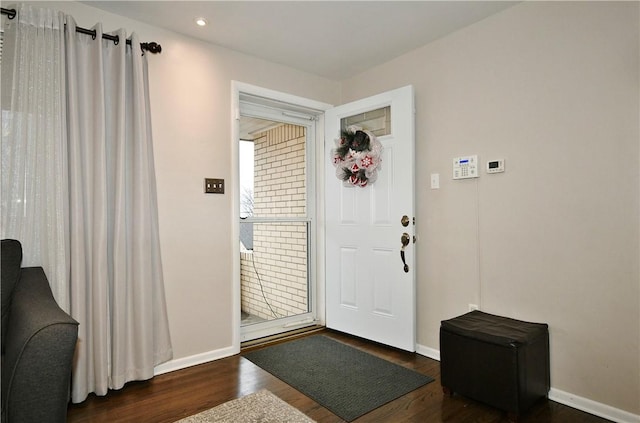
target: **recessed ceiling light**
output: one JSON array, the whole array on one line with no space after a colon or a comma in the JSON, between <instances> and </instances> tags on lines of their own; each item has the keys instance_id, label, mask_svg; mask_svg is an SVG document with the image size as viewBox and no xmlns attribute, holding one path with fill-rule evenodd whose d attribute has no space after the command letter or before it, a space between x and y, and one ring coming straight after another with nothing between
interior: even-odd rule
<instances>
[{"instance_id":1,"label":"recessed ceiling light","mask_svg":"<svg viewBox=\"0 0 640 423\"><path fill-rule=\"evenodd\" d=\"M196 18L195 21L198 26L206 26L207 24L207 20L205 18L199 17L200 18Z\"/></svg>"}]
</instances>

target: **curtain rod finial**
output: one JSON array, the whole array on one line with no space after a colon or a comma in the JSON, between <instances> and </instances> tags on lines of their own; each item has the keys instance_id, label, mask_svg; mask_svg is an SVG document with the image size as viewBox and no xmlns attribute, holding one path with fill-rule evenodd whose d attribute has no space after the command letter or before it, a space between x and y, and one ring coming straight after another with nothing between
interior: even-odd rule
<instances>
[{"instance_id":1,"label":"curtain rod finial","mask_svg":"<svg viewBox=\"0 0 640 423\"><path fill-rule=\"evenodd\" d=\"M1 8L1 13L7 15L8 19L11 20L15 18L17 13L16 9L9 9Z\"/></svg>"},{"instance_id":2,"label":"curtain rod finial","mask_svg":"<svg viewBox=\"0 0 640 423\"><path fill-rule=\"evenodd\" d=\"M155 42L151 42L147 43L141 43L142 49L154 54L161 53L162 49L161 45Z\"/></svg>"}]
</instances>

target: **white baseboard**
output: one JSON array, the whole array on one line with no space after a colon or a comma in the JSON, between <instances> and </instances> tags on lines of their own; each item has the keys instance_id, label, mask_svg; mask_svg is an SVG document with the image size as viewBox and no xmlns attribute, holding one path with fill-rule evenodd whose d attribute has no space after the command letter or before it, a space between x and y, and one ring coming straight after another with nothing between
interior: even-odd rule
<instances>
[{"instance_id":1,"label":"white baseboard","mask_svg":"<svg viewBox=\"0 0 640 423\"><path fill-rule=\"evenodd\" d=\"M432 348L427 347L422 345L416 344L416 352L419 354L435 360L440 361L440 351Z\"/></svg>"},{"instance_id":2,"label":"white baseboard","mask_svg":"<svg viewBox=\"0 0 640 423\"><path fill-rule=\"evenodd\" d=\"M640 423L640 415L633 414L604 404L566 392L559 390L555 388L551 388L549 394L549 399L557 402L615 422L622 423Z\"/></svg>"},{"instance_id":3,"label":"white baseboard","mask_svg":"<svg viewBox=\"0 0 640 423\"><path fill-rule=\"evenodd\" d=\"M228 357L240 353L237 349L232 347L224 348L203 353L170 361L157 366L154 369L154 376L157 376L166 373L191 367L197 365Z\"/></svg>"},{"instance_id":4,"label":"white baseboard","mask_svg":"<svg viewBox=\"0 0 640 423\"><path fill-rule=\"evenodd\" d=\"M619 423L640 423L640 416L617 408L585 398L566 392L560 390L552 387L549 393L549 399L567 406ZM419 354L435 360L440 361L440 351L432 348L417 344L416 351Z\"/></svg>"}]
</instances>

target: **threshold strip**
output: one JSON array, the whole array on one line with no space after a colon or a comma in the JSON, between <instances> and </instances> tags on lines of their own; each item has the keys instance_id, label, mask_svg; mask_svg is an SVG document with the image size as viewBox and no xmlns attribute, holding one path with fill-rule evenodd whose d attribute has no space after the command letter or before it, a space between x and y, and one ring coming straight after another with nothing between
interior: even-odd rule
<instances>
[{"instance_id":1,"label":"threshold strip","mask_svg":"<svg viewBox=\"0 0 640 423\"><path fill-rule=\"evenodd\" d=\"M297 338L309 335L313 333L325 331L326 330L325 326L313 325L277 334L247 341L241 343L241 352L246 352L253 349L263 347L269 345L291 340Z\"/></svg>"}]
</instances>

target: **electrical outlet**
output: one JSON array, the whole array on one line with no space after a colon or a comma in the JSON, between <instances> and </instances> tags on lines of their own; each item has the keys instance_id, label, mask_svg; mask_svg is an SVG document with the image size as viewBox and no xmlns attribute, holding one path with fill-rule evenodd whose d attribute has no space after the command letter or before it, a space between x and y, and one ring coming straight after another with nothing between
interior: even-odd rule
<instances>
[{"instance_id":1,"label":"electrical outlet","mask_svg":"<svg viewBox=\"0 0 640 423\"><path fill-rule=\"evenodd\" d=\"M208 194L224 194L224 179L205 178L204 183L204 192Z\"/></svg>"}]
</instances>

